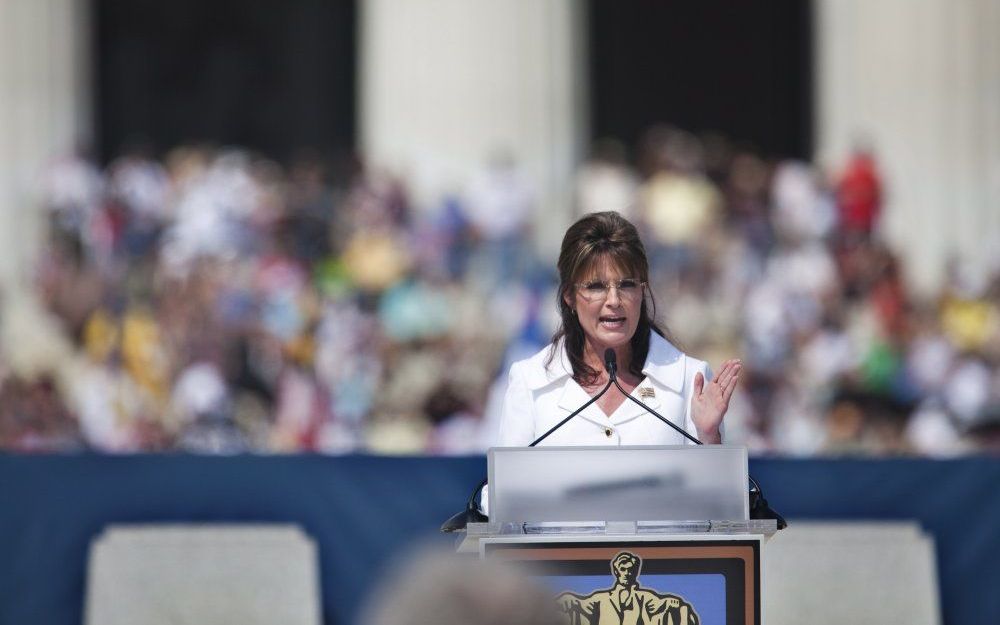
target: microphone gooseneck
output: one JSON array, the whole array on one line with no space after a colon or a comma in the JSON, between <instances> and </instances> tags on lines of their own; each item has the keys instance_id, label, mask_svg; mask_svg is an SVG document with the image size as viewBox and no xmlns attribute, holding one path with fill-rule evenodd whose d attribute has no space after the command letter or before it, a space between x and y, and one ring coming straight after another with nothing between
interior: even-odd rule
<instances>
[{"instance_id":1,"label":"microphone gooseneck","mask_svg":"<svg viewBox=\"0 0 1000 625\"><path fill-rule=\"evenodd\" d=\"M611 386L615 381L613 377L601 390L588 401L561 421L528 445L530 447L536 446L542 441L570 420L595 402L608 391Z\"/></svg>"}]
</instances>

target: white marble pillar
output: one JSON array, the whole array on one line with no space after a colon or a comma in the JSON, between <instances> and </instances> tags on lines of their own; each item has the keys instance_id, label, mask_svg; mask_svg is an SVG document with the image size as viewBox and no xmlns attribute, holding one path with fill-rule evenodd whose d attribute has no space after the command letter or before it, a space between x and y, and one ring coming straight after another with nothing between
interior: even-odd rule
<instances>
[{"instance_id":1,"label":"white marble pillar","mask_svg":"<svg viewBox=\"0 0 1000 625\"><path fill-rule=\"evenodd\" d=\"M946 260L956 256L983 266L1000 259L1000 20L1000 4L994 0L816 0L817 158L829 167L843 164L855 136L868 137L875 147L888 185L883 234L905 258L908 281L921 292L932 293L942 282Z\"/></svg>"},{"instance_id":2,"label":"white marble pillar","mask_svg":"<svg viewBox=\"0 0 1000 625\"><path fill-rule=\"evenodd\" d=\"M585 4L574 0L364 0L360 3L359 144L369 160L405 176L422 208L435 205L443 193L460 189L494 150L508 150L531 178L539 198L536 222L542 247L558 246L558 238L570 217L571 177L586 140L585 37Z\"/></svg>"},{"instance_id":3,"label":"white marble pillar","mask_svg":"<svg viewBox=\"0 0 1000 625\"><path fill-rule=\"evenodd\" d=\"M23 278L37 249L42 223L37 197L39 175L49 160L89 141L90 137L89 1L83 0L0 0L0 151L0 285L9 286Z\"/></svg>"}]
</instances>

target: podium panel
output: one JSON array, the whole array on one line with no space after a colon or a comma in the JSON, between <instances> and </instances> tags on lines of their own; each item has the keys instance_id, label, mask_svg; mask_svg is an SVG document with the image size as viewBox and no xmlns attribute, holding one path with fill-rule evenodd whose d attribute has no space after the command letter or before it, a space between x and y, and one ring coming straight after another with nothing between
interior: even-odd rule
<instances>
[{"instance_id":1,"label":"podium panel","mask_svg":"<svg viewBox=\"0 0 1000 625\"><path fill-rule=\"evenodd\" d=\"M717 519L744 520L749 518L747 494L747 452L745 447L726 445L659 446L491 448L488 453L489 493L489 518L494 522L683 521Z\"/></svg>"},{"instance_id":2,"label":"podium panel","mask_svg":"<svg viewBox=\"0 0 1000 625\"><path fill-rule=\"evenodd\" d=\"M625 623L653 623L665 625L761 625L761 552L765 537L761 535L723 535L701 534L649 536L546 536L534 535L485 537L479 540L480 557L519 563L551 590L568 622L574 625L619 625Z\"/></svg>"}]
</instances>

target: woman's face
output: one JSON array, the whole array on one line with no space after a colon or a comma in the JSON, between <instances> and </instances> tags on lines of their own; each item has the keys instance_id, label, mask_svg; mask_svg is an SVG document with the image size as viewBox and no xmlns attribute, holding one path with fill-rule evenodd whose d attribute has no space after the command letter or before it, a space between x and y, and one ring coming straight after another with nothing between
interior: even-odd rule
<instances>
[{"instance_id":1,"label":"woman's face","mask_svg":"<svg viewBox=\"0 0 1000 625\"><path fill-rule=\"evenodd\" d=\"M576 315L588 340L600 354L608 347L617 348L629 343L638 326L644 290L639 277L620 267L605 256L595 262L576 279L571 296L567 296L567 303L576 310Z\"/></svg>"}]
</instances>

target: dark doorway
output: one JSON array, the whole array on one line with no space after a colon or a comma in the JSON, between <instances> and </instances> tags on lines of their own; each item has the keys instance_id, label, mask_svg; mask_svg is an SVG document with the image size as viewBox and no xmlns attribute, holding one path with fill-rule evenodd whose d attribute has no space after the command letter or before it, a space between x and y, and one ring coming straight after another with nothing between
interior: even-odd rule
<instances>
[{"instance_id":1,"label":"dark doorway","mask_svg":"<svg viewBox=\"0 0 1000 625\"><path fill-rule=\"evenodd\" d=\"M591 80L591 130L594 137L615 136L633 145L645 128L661 122L694 132L717 131L768 156L812 157L812 3L801 0L770 0L759 2L733 2L726 0L617 2L610 0L591 0L589 6L589 41Z\"/></svg>"},{"instance_id":2,"label":"dark doorway","mask_svg":"<svg viewBox=\"0 0 1000 625\"><path fill-rule=\"evenodd\" d=\"M244 0L94 0L97 149L105 161L128 144L139 142L161 151L189 141L249 147L283 159L302 147L327 153L353 146L355 127L355 28L356 6L354 0L269 0L248 2Z\"/></svg>"}]
</instances>

